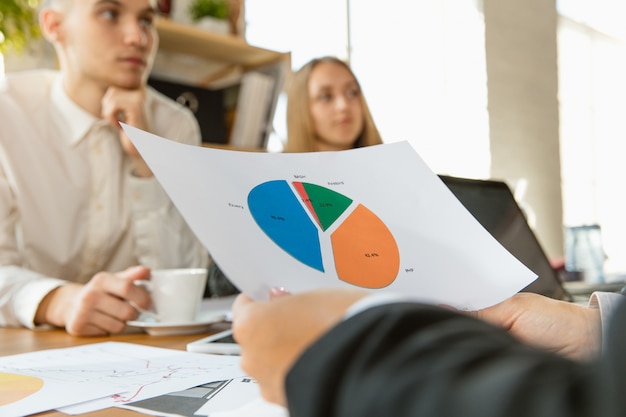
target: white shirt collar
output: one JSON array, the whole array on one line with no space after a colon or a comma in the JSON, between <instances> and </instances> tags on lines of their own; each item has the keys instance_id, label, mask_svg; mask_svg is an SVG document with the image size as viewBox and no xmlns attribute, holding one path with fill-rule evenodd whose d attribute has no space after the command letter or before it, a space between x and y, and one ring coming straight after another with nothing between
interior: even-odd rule
<instances>
[{"instance_id":1,"label":"white shirt collar","mask_svg":"<svg viewBox=\"0 0 626 417\"><path fill-rule=\"evenodd\" d=\"M51 93L51 99L56 108L65 120L65 125L69 131L67 139L69 145L73 145L79 142L86 134L90 130L92 126L100 120L89 113L72 101L65 91L62 84L62 79L59 75L54 82Z\"/></svg>"}]
</instances>

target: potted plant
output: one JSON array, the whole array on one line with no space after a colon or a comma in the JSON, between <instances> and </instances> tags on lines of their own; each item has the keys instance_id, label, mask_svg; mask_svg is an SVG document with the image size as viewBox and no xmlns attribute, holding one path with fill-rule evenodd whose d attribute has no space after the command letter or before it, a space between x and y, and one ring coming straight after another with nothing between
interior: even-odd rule
<instances>
[{"instance_id":1,"label":"potted plant","mask_svg":"<svg viewBox=\"0 0 626 417\"><path fill-rule=\"evenodd\" d=\"M222 33L230 33L229 12L228 0L192 0L188 8L191 19L194 24L202 28Z\"/></svg>"},{"instance_id":2,"label":"potted plant","mask_svg":"<svg viewBox=\"0 0 626 417\"><path fill-rule=\"evenodd\" d=\"M23 50L31 40L38 39L41 35L37 17L37 7L40 0L10 0L2 2L2 10L0 13L0 53L4 53L10 50L18 52Z\"/></svg>"}]
</instances>

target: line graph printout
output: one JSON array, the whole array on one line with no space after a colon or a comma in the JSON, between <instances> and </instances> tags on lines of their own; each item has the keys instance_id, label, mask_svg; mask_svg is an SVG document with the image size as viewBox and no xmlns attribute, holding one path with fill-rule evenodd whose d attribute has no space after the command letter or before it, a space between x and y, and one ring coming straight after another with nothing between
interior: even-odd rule
<instances>
[{"instance_id":1,"label":"line graph printout","mask_svg":"<svg viewBox=\"0 0 626 417\"><path fill-rule=\"evenodd\" d=\"M232 378L244 375L239 366L237 357L197 354L189 352L151 347L129 343L105 342L69 348L57 349L0 357L0 415L7 417L28 415L81 403L89 411L150 397L195 386L212 380ZM105 398L96 408L89 402L100 398Z\"/></svg>"},{"instance_id":2,"label":"line graph printout","mask_svg":"<svg viewBox=\"0 0 626 417\"><path fill-rule=\"evenodd\" d=\"M494 304L512 295L536 279L536 275L517 260L482 227L424 162L407 141L336 152L282 153L242 152L185 145L124 125L126 132L180 212L223 271L239 289L255 299L267 299L271 287L282 287L293 293L324 287L356 286L371 291L395 292L421 301L448 304L461 309L478 309Z\"/></svg>"},{"instance_id":3,"label":"line graph printout","mask_svg":"<svg viewBox=\"0 0 626 417\"><path fill-rule=\"evenodd\" d=\"M118 406L119 407L157 416L188 417L239 417L243 416L266 417L288 417L288 412L284 407L262 400L257 382L253 379L248 377L242 377L221 381L215 381L181 391L171 393L145 400Z\"/></svg>"}]
</instances>

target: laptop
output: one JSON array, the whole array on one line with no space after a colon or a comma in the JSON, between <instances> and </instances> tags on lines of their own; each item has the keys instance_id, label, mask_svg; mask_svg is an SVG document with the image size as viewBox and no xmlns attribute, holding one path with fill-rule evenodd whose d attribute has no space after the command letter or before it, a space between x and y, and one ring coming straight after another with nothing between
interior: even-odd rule
<instances>
[{"instance_id":1,"label":"laptop","mask_svg":"<svg viewBox=\"0 0 626 417\"><path fill-rule=\"evenodd\" d=\"M528 224L524 214L516 201L512 192L505 182L492 180L480 180L438 175L441 179L464 206L490 234L514 256L536 274L538 278L521 291L538 293L556 299L572 301L572 297L564 288L558 274L551 265L547 256L534 233ZM503 271L503 279L506 279L506 271Z\"/></svg>"}]
</instances>

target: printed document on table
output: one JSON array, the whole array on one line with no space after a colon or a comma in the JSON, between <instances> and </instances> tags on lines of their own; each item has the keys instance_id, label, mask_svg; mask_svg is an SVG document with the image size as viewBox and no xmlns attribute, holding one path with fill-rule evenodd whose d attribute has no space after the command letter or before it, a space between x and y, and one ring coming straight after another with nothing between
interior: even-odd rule
<instances>
[{"instance_id":1,"label":"printed document on table","mask_svg":"<svg viewBox=\"0 0 626 417\"><path fill-rule=\"evenodd\" d=\"M270 403L262 399L257 383L254 379L247 377L242 377L225 380L209 382L192 388L118 406L146 414L164 417L199 417L203 416L216 417L288 417L288 412L284 407Z\"/></svg>"},{"instance_id":2,"label":"printed document on table","mask_svg":"<svg viewBox=\"0 0 626 417\"><path fill-rule=\"evenodd\" d=\"M115 342L103 342L68 348L54 349L1 357L0 362L0 415L4 417L16 417L66 407L71 411L74 407L81 412L92 411L195 386L207 381L239 377L245 375L239 366L239 357L198 354L183 351L151 347L136 344ZM104 397L96 402L96 407L91 400Z\"/></svg>"},{"instance_id":3,"label":"printed document on table","mask_svg":"<svg viewBox=\"0 0 626 417\"><path fill-rule=\"evenodd\" d=\"M461 309L478 309L494 304L510 296L536 279L536 275L510 254L481 226L406 142L380 145L339 152L283 153L245 152L198 147L177 143L123 124L125 131L183 216L223 271L239 289L256 299L267 299L270 287L283 287L293 293L324 287L353 286L373 291L395 292L426 302L448 304Z\"/></svg>"}]
</instances>

